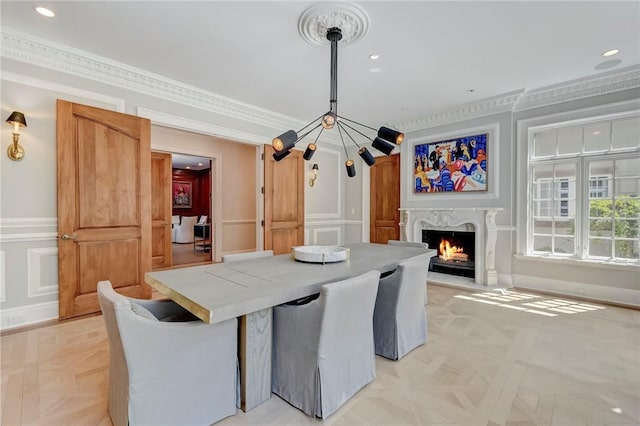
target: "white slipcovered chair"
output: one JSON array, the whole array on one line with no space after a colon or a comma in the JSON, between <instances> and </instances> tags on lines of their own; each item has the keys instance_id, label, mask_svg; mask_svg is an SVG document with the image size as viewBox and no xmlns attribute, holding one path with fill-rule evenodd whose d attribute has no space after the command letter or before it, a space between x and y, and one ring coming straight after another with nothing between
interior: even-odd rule
<instances>
[{"instance_id":1,"label":"white slipcovered chair","mask_svg":"<svg viewBox=\"0 0 640 426\"><path fill-rule=\"evenodd\" d=\"M419 242L414 242L395 240L388 240L387 245L393 245L409 247L422 248L427 249L429 248L427 243ZM428 305L428 299L427 282L425 277L424 305ZM426 264L427 272L429 267L431 259L428 257L426 260Z\"/></svg>"},{"instance_id":2,"label":"white slipcovered chair","mask_svg":"<svg viewBox=\"0 0 640 426\"><path fill-rule=\"evenodd\" d=\"M273 250L262 250L264 251L259 251L243 253L227 254L222 256L222 262L230 262L246 260L273 256Z\"/></svg>"},{"instance_id":3,"label":"white slipcovered chair","mask_svg":"<svg viewBox=\"0 0 640 426\"><path fill-rule=\"evenodd\" d=\"M272 391L308 415L326 418L333 413L363 387L375 379L375 358L373 340L372 317L380 273L374 270L360 276L345 280L323 285L318 298L304 305L281 305L274 308L272 383Z\"/></svg>"},{"instance_id":4,"label":"white slipcovered chair","mask_svg":"<svg viewBox=\"0 0 640 426\"><path fill-rule=\"evenodd\" d=\"M108 410L114 426L140 425L209 425L223 418L236 414L237 384L237 319L233 319L212 325L202 323L174 302L167 300L157 301L133 299L122 296L114 291L109 281L101 281L96 288L108 335L110 352ZM193 321L183 322L167 322L185 319Z\"/></svg>"},{"instance_id":5,"label":"white slipcovered chair","mask_svg":"<svg viewBox=\"0 0 640 426\"><path fill-rule=\"evenodd\" d=\"M198 216L181 216L180 222L175 228L175 243L194 243L194 226L197 222Z\"/></svg>"},{"instance_id":6,"label":"white slipcovered chair","mask_svg":"<svg viewBox=\"0 0 640 426\"><path fill-rule=\"evenodd\" d=\"M398 268L390 275L380 280L375 306L373 324L376 354L396 361L415 348L427 342L427 321L425 307L423 303L427 270L425 266L429 258L426 254L411 258L399 263Z\"/></svg>"}]
</instances>

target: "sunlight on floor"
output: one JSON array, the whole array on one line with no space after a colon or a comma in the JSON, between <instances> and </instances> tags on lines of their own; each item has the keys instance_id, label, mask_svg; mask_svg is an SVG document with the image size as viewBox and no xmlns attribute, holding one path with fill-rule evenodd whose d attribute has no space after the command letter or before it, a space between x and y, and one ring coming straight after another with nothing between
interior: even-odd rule
<instances>
[{"instance_id":1,"label":"sunlight on floor","mask_svg":"<svg viewBox=\"0 0 640 426\"><path fill-rule=\"evenodd\" d=\"M544 299L539 295L525 293L503 289L498 289L494 292L475 293L471 296L463 295L459 295L453 296L456 298L473 301L490 305L551 317L558 316L558 313L567 314L572 314L605 309L605 307L581 302L561 299ZM543 299L532 301L532 299Z\"/></svg>"}]
</instances>

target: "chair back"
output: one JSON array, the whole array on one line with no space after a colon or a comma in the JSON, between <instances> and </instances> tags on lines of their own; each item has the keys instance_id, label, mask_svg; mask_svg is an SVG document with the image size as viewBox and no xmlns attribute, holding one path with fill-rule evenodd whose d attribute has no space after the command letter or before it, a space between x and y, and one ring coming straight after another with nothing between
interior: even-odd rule
<instances>
[{"instance_id":1,"label":"chair back","mask_svg":"<svg viewBox=\"0 0 640 426\"><path fill-rule=\"evenodd\" d=\"M97 285L97 293L108 336L110 351L110 359L109 372L110 380L108 404L109 404L109 412L112 418L114 425L126 425L128 422L128 392L123 392L122 389L128 389L129 385L128 378L128 370L121 336L116 316L116 311L123 309L131 309L131 305L128 299L115 292L110 281L100 281Z\"/></svg>"},{"instance_id":2,"label":"chair back","mask_svg":"<svg viewBox=\"0 0 640 426\"><path fill-rule=\"evenodd\" d=\"M420 313L424 311L424 306L419 302L424 301L425 297L427 274L427 267L429 258L425 255L419 255L399 263L397 271L399 283L397 302L397 312L413 311L417 301L418 301Z\"/></svg>"},{"instance_id":3,"label":"chair back","mask_svg":"<svg viewBox=\"0 0 640 426\"><path fill-rule=\"evenodd\" d=\"M373 315L380 273L374 270L360 276L322 286L319 300L322 312L318 348L318 365L322 373L320 377L322 394L323 417L330 413L329 407L339 407L350 395L345 395L344 389L353 389L355 383L357 389L375 379L375 352L373 336Z\"/></svg>"},{"instance_id":4,"label":"chair back","mask_svg":"<svg viewBox=\"0 0 640 426\"><path fill-rule=\"evenodd\" d=\"M263 251L259 251L243 253L229 254L222 256L222 262L232 262L253 259L273 256L273 250L265 250Z\"/></svg>"}]
</instances>

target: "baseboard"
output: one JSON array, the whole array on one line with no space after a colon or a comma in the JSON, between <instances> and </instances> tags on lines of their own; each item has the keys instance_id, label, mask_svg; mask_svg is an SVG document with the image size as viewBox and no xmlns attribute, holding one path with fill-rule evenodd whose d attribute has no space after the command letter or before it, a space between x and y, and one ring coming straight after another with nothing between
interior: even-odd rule
<instances>
[{"instance_id":1,"label":"baseboard","mask_svg":"<svg viewBox=\"0 0 640 426\"><path fill-rule=\"evenodd\" d=\"M59 315L59 308L58 301L54 301L14 308L4 309L0 312L0 330L3 331L51 320L58 319Z\"/></svg>"},{"instance_id":2,"label":"baseboard","mask_svg":"<svg viewBox=\"0 0 640 426\"><path fill-rule=\"evenodd\" d=\"M572 296L582 299L589 299L595 301L601 301L633 307L640 307L640 291L636 290L589 284L574 282L540 278L521 275L512 275L512 286L517 288L541 291L559 295Z\"/></svg>"}]
</instances>

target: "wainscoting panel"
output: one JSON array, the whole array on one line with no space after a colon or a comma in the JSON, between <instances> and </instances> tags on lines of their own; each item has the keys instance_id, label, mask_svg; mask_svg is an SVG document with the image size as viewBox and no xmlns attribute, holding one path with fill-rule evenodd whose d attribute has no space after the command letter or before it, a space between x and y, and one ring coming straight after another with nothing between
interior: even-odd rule
<instances>
[{"instance_id":1,"label":"wainscoting panel","mask_svg":"<svg viewBox=\"0 0 640 426\"><path fill-rule=\"evenodd\" d=\"M6 277L5 270L6 272L5 253L2 249L2 251L0 251L0 302L4 302L6 299L5 284L6 280L5 275Z\"/></svg>"},{"instance_id":2,"label":"wainscoting panel","mask_svg":"<svg viewBox=\"0 0 640 426\"><path fill-rule=\"evenodd\" d=\"M47 248L33 248L27 250L28 263L28 296L29 298L58 293L58 249L55 247L49 247Z\"/></svg>"},{"instance_id":3,"label":"wainscoting panel","mask_svg":"<svg viewBox=\"0 0 640 426\"><path fill-rule=\"evenodd\" d=\"M315 229L313 231L313 244L320 245L340 245L342 240L341 235L341 227L325 227L327 228Z\"/></svg>"}]
</instances>

